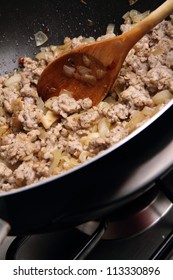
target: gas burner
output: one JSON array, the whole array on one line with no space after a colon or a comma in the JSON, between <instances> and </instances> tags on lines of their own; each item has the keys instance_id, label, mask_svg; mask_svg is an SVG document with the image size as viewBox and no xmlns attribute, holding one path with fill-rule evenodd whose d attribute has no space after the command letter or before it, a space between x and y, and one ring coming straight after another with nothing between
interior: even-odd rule
<instances>
[{"instance_id":1,"label":"gas burner","mask_svg":"<svg viewBox=\"0 0 173 280\"><path fill-rule=\"evenodd\" d=\"M165 197L163 193L159 192L156 194L150 192L146 197L141 197L132 203L133 207L130 203L126 208L124 208L117 213L117 212L112 215L107 220L107 229L101 239L115 239L126 238L134 236L139 234L146 230L156 223L171 209L172 203ZM98 228L99 222L97 221L91 221L80 225L76 228L87 235L92 235L94 231Z\"/></svg>"},{"instance_id":2,"label":"gas burner","mask_svg":"<svg viewBox=\"0 0 173 280\"><path fill-rule=\"evenodd\" d=\"M75 228L64 229L52 232L42 234L38 234L30 236L18 236L11 242L6 252L5 258L9 260L46 259L67 260L71 259L75 260L88 259L131 259L139 260L142 259L173 259L173 232L172 221L173 209L172 204L158 189L152 188L135 200L118 210L110 216L104 217L99 221L91 221L83 224Z\"/></svg>"}]
</instances>

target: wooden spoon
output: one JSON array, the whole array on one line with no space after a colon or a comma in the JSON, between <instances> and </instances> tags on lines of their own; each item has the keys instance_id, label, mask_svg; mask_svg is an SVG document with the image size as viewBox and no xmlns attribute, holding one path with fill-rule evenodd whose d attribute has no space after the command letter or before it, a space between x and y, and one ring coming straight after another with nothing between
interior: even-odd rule
<instances>
[{"instance_id":1,"label":"wooden spoon","mask_svg":"<svg viewBox=\"0 0 173 280\"><path fill-rule=\"evenodd\" d=\"M62 89L68 90L75 99L82 99L88 97L91 99L94 105L98 104L106 96L113 85L117 76L126 57L131 48L147 33L155 26L170 14L173 10L173 0L167 0L159 7L143 20L135 25L132 29L119 36L112 38L81 46L66 53L56 59L47 66L43 72L38 82L38 92L44 101L53 96L58 96Z\"/></svg>"}]
</instances>

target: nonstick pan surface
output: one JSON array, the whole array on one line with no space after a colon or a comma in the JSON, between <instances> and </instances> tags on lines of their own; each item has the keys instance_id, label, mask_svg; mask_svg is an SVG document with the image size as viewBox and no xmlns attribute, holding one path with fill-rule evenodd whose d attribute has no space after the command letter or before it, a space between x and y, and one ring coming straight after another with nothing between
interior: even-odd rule
<instances>
[{"instance_id":1,"label":"nonstick pan surface","mask_svg":"<svg viewBox=\"0 0 173 280\"><path fill-rule=\"evenodd\" d=\"M124 13L132 9L136 9L140 11L145 11L149 9L154 9L164 1L159 0L153 1L148 5L148 1L140 0L134 6L129 6L128 0L117 1L113 0L106 1L102 0L98 0L94 1L90 0L83 1L77 0L68 1L54 0L32 0L28 1L16 0L17 1L9 0L10 1L1 0L0 17L0 75L13 70L14 68L18 67L18 57L26 55L32 56L40 50L36 46L34 39L34 34L41 30L50 38L44 46L54 44L59 44L63 43L63 39L67 36L71 38L82 35L86 37L91 36L96 38L101 35L105 34L107 25L110 23L114 23L116 32L119 33L119 27L122 22L122 17Z\"/></svg>"},{"instance_id":2,"label":"nonstick pan surface","mask_svg":"<svg viewBox=\"0 0 173 280\"><path fill-rule=\"evenodd\" d=\"M170 121L173 117L172 105L170 105L144 129L137 132L118 147L113 147L90 162L64 174L47 180L38 184L0 195L0 217L10 223L12 234L23 234L44 231L49 228L53 228L74 225L93 219L99 218L127 204L153 187L157 178L173 165L173 129ZM155 8L164 1L155 1L149 4L145 1L138 1L134 6L130 7L128 1L99 1L57 1L33 0L26 2L18 0L8 2L1 0L0 19L0 76L18 67L18 57L23 56L33 56L40 50L35 46L34 34L41 30L46 33L49 39L45 45L60 44L66 36L72 38L80 35L98 37L106 32L106 28L109 23L115 23L117 34L122 20L122 14L133 8L142 11Z\"/></svg>"}]
</instances>

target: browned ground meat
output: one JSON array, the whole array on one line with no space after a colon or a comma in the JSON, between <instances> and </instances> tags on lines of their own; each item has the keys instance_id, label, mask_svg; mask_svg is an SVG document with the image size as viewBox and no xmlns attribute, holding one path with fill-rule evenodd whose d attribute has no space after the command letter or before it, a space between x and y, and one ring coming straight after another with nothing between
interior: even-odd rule
<instances>
[{"instance_id":1,"label":"browned ground meat","mask_svg":"<svg viewBox=\"0 0 173 280\"><path fill-rule=\"evenodd\" d=\"M173 97L173 19L171 15L169 19L162 22L140 40L129 53L115 83L112 91L106 99L96 106L92 106L92 102L89 98L75 101L65 89L59 97L52 97L44 103L37 95L37 85L38 79L47 64L64 51L93 41L93 38L85 38L81 36L73 39L65 38L63 46L52 46L41 49L34 59L23 57L19 59L20 70L0 77L0 193L35 183L55 174L59 174L82 163L123 139L157 112ZM139 12L133 11L126 14L124 23L121 28L123 33L130 29L135 22L134 14L143 17ZM114 32L110 32L96 40L101 40L115 36Z\"/></svg>"}]
</instances>

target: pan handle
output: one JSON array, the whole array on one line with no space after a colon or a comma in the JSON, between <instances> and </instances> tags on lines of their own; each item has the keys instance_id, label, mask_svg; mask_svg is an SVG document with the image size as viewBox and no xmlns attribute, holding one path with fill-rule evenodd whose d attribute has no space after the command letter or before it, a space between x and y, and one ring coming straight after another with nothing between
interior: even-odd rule
<instances>
[{"instance_id":1,"label":"pan handle","mask_svg":"<svg viewBox=\"0 0 173 280\"><path fill-rule=\"evenodd\" d=\"M1 219L0 220L0 245L2 243L4 239L8 234L10 230L10 225L5 221Z\"/></svg>"}]
</instances>

